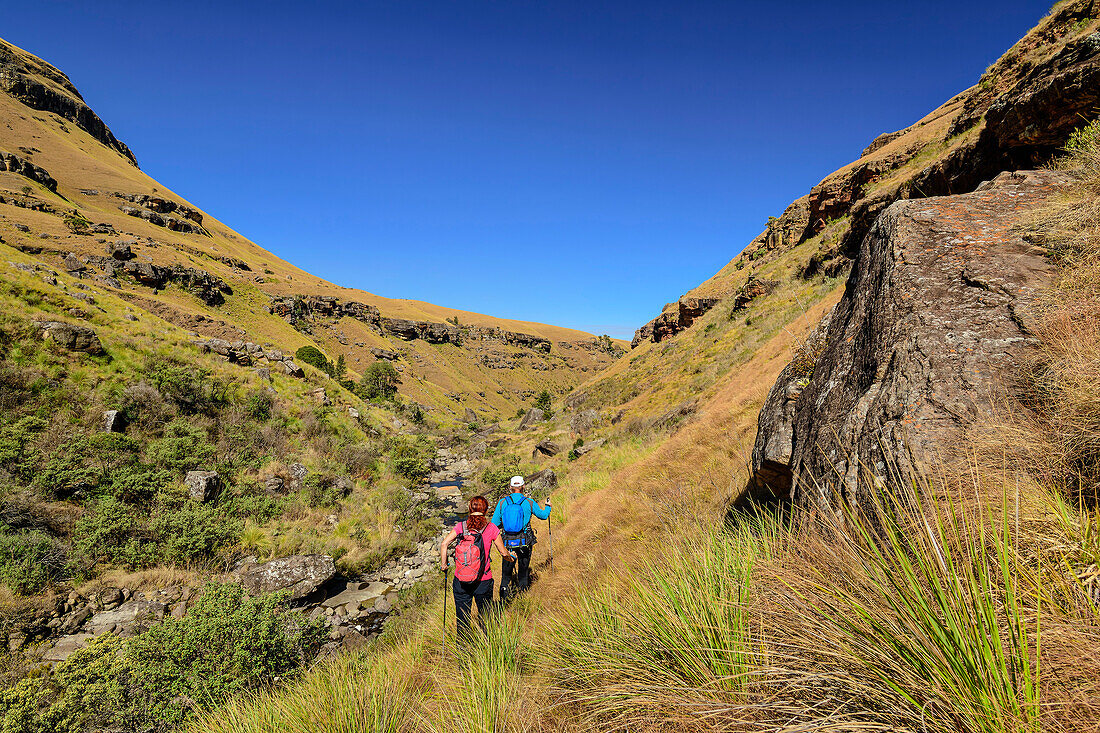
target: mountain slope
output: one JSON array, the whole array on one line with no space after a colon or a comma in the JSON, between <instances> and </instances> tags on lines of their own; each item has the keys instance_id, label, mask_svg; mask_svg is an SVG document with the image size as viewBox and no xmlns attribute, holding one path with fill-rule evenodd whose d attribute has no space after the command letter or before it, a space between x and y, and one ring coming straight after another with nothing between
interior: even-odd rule
<instances>
[{"instance_id":1,"label":"mountain slope","mask_svg":"<svg viewBox=\"0 0 1100 733\"><path fill-rule=\"evenodd\" d=\"M725 376L751 353L751 345L772 336L794 317L830 293L838 293L858 247L880 213L895 201L968 192L1003 171L1039 167L1051 159L1072 131L1100 111L1100 42L1096 34L1100 4L1092 0L1059 2L1042 21L986 71L976 83L905 129L877 136L855 161L832 173L791 204L719 272L666 307L658 317L637 331L631 352L605 372L593 378L569 398L572 405L624 410L626 415L652 417L713 392Z\"/></svg>"},{"instance_id":2,"label":"mountain slope","mask_svg":"<svg viewBox=\"0 0 1100 733\"><path fill-rule=\"evenodd\" d=\"M269 345L290 354L303 345L316 344L333 362L342 354L354 376L383 355L403 372L400 392L410 399L460 418L466 406L488 418L510 413L543 387L561 393L611 361L621 345L578 331L549 325L502 319L418 301L389 299L332 284L294 267L206 214L142 172L133 155L84 102L65 74L30 54L0 40L0 160L0 239L24 255L5 258L77 272L103 296L126 298L135 309L148 311L199 336Z\"/></svg>"}]
</instances>

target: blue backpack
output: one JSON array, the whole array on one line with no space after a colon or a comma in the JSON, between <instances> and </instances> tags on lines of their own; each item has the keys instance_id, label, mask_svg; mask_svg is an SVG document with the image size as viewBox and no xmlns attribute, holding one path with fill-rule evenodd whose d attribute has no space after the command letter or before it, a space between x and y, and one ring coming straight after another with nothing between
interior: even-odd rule
<instances>
[{"instance_id":1,"label":"blue backpack","mask_svg":"<svg viewBox=\"0 0 1100 733\"><path fill-rule=\"evenodd\" d=\"M522 499L519 504L515 503L514 494L507 497L507 504L503 507L501 515L502 525L501 529L505 532L511 534L517 534L523 532L526 526L525 518L525 513L523 507L527 500L526 498Z\"/></svg>"}]
</instances>

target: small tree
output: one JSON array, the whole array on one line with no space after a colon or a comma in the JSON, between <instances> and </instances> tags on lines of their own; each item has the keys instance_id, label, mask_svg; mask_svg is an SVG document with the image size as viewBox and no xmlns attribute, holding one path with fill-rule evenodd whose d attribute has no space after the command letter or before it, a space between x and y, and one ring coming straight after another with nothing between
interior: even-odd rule
<instances>
[{"instance_id":1,"label":"small tree","mask_svg":"<svg viewBox=\"0 0 1100 733\"><path fill-rule=\"evenodd\" d=\"M332 373L332 367L326 356L314 346L307 345L300 348L296 351L296 356L300 361L313 366L327 373Z\"/></svg>"},{"instance_id":2,"label":"small tree","mask_svg":"<svg viewBox=\"0 0 1100 733\"><path fill-rule=\"evenodd\" d=\"M552 396L549 391L544 389L538 394L534 403L534 407L542 410L545 412L549 413L552 403Z\"/></svg>"},{"instance_id":3,"label":"small tree","mask_svg":"<svg viewBox=\"0 0 1100 733\"><path fill-rule=\"evenodd\" d=\"M368 400L380 399L385 400L392 399L396 393L400 381L399 376L394 366L387 361L380 361L375 362L368 367L360 382L361 397Z\"/></svg>"},{"instance_id":4,"label":"small tree","mask_svg":"<svg viewBox=\"0 0 1100 733\"><path fill-rule=\"evenodd\" d=\"M341 353L338 357L332 372L332 376L339 381L345 379L347 372L347 368L345 356Z\"/></svg>"}]
</instances>

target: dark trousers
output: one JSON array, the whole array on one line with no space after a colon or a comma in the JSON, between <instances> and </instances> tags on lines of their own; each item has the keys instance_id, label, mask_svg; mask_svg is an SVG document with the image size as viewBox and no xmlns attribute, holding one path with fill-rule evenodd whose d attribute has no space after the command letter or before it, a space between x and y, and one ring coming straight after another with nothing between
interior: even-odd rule
<instances>
[{"instance_id":1,"label":"dark trousers","mask_svg":"<svg viewBox=\"0 0 1100 733\"><path fill-rule=\"evenodd\" d=\"M486 619L492 609L492 597L494 585L494 580L490 579L477 582L464 583L455 578L453 582L453 591L457 622L457 630L460 636L469 635L472 604L476 601L479 625L484 629Z\"/></svg>"},{"instance_id":2,"label":"dark trousers","mask_svg":"<svg viewBox=\"0 0 1100 733\"><path fill-rule=\"evenodd\" d=\"M517 595L528 589L530 585L530 564L532 552L531 546L521 548L512 548L511 552L517 556L517 560L513 562L506 560L502 563L502 580L500 590L500 597L502 602L510 600Z\"/></svg>"}]
</instances>

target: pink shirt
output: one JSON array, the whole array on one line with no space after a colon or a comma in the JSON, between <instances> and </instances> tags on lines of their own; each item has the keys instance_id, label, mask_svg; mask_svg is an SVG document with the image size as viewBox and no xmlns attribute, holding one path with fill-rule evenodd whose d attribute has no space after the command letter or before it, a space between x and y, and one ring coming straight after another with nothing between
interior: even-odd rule
<instances>
[{"instance_id":1,"label":"pink shirt","mask_svg":"<svg viewBox=\"0 0 1100 733\"><path fill-rule=\"evenodd\" d=\"M494 524L490 523L481 531L482 550L485 558L485 570L480 580L492 580L492 575L490 549L494 540L499 536L499 530ZM465 521L454 526L460 541L465 525Z\"/></svg>"}]
</instances>

